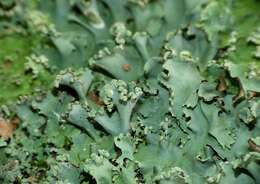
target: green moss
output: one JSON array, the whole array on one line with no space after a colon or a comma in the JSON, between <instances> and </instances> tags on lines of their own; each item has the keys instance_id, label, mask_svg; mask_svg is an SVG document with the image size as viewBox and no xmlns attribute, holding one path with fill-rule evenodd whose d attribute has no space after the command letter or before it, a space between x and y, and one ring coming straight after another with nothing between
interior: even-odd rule
<instances>
[{"instance_id":1,"label":"green moss","mask_svg":"<svg viewBox=\"0 0 260 184\"><path fill-rule=\"evenodd\" d=\"M256 31L259 26L260 28L260 23L259 19L260 15L260 1L254 0L244 0L242 1L233 1L233 6L231 10L233 18L234 18L234 25L232 29L238 33L238 40L236 44L235 43L236 50L232 53L229 55L229 59L235 63L256 63L259 67L260 70L260 61L253 57L253 53L256 49L255 45L249 44L247 40L251 33L255 31Z\"/></svg>"},{"instance_id":2,"label":"green moss","mask_svg":"<svg viewBox=\"0 0 260 184\"><path fill-rule=\"evenodd\" d=\"M32 37L28 35L13 34L0 38L0 79L1 83L0 88L1 93L0 98L0 104L5 103L9 101L17 99L18 96L28 94L32 92L34 88L39 87L45 89L48 87L52 77L48 74L40 75L37 80L33 80L32 75L25 72L24 64L27 62L25 57L31 54L32 50L40 41L36 36Z\"/></svg>"}]
</instances>

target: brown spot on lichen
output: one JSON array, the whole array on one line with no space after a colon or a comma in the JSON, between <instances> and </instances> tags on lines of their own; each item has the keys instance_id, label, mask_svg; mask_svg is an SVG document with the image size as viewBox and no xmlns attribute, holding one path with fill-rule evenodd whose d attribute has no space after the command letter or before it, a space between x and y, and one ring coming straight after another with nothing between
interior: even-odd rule
<instances>
[{"instance_id":1,"label":"brown spot on lichen","mask_svg":"<svg viewBox=\"0 0 260 184\"><path fill-rule=\"evenodd\" d=\"M252 139L249 139L248 141L249 147L252 151L259 152L260 154L260 146L256 144L255 143Z\"/></svg>"},{"instance_id":2,"label":"brown spot on lichen","mask_svg":"<svg viewBox=\"0 0 260 184\"><path fill-rule=\"evenodd\" d=\"M94 102L96 105L101 106L104 104L103 102L96 93L95 91L91 91L91 93L90 91L88 95L90 99L90 100Z\"/></svg>"},{"instance_id":3,"label":"brown spot on lichen","mask_svg":"<svg viewBox=\"0 0 260 184\"><path fill-rule=\"evenodd\" d=\"M5 138L3 139L8 139L12 136L14 131L19 123L19 119L17 117L11 120L5 120L1 118L0 119L0 137Z\"/></svg>"},{"instance_id":4,"label":"brown spot on lichen","mask_svg":"<svg viewBox=\"0 0 260 184\"><path fill-rule=\"evenodd\" d=\"M233 101L235 104L238 100L239 101L245 97L245 92L242 85L240 80L238 78L239 87L239 91L237 95L233 98Z\"/></svg>"},{"instance_id":5,"label":"brown spot on lichen","mask_svg":"<svg viewBox=\"0 0 260 184\"><path fill-rule=\"evenodd\" d=\"M123 70L127 72L130 71L130 65L128 64L123 64L122 67Z\"/></svg>"},{"instance_id":6,"label":"brown spot on lichen","mask_svg":"<svg viewBox=\"0 0 260 184\"><path fill-rule=\"evenodd\" d=\"M250 91L249 94L249 98L259 97L260 95L260 93L255 91Z\"/></svg>"},{"instance_id":7,"label":"brown spot on lichen","mask_svg":"<svg viewBox=\"0 0 260 184\"><path fill-rule=\"evenodd\" d=\"M222 92L226 91L227 87L224 77L225 76L221 76L219 80L219 83L217 87L218 91Z\"/></svg>"},{"instance_id":8,"label":"brown spot on lichen","mask_svg":"<svg viewBox=\"0 0 260 184\"><path fill-rule=\"evenodd\" d=\"M29 183L32 184L33 184L37 183L37 178L33 176L30 176L28 179Z\"/></svg>"}]
</instances>

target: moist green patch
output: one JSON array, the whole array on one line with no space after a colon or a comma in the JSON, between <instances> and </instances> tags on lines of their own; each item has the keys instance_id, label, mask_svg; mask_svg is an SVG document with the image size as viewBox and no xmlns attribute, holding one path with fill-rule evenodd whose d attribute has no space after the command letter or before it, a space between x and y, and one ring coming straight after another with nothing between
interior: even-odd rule
<instances>
[{"instance_id":1,"label":"moist green patch","mask_svg":"<svg viewBox=\"0 0 260 184\"><path fill-rule=\"evenodd\" d=\"M234 21L234 25L232 29L234 31L237 33L237 41L234 45L236 49L235 51L230 54L228 58L235 63L246 63L248 64L253 63L257 65L260 71L260 59L256 59L253 55L253 54L256 49L255 45L252 45L254 44L248 42L248 40L249 36L259 28L260 28L260 10L259 12L260 6L260 1L246 0L244 1L233 1L233 5L231 10Z\"/></svg>"},{"instance_id":2,"label":"moist green patch","mask_svg":"<svg viewBox=\"0 0 260 184\"><path fill-rule=\"evenodd\" d=\"M32 37L28 35L13 34L13 35L4 36L0 38L0 79L1 83L0 88L1 93L0 98L0 103L5 103L5 102L17 99L18 96L23 95L30 94L36 87L40 87L40 89L46 89L48 86L51 78L46 71L46 75L42 75L35 81L30 73L25 71L25 63L27 62L26 57L30 55L34 47L36 47L40 40L36 36Z\"/></svg>"}]
</instances>

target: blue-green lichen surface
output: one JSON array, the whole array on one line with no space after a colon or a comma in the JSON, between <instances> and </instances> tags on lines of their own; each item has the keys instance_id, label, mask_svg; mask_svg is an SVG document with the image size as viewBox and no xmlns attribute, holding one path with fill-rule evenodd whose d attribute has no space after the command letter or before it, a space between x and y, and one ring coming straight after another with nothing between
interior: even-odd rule
<instances>
[{"instance_id":1,"label":"blue-green lichen surface","mask_svg":"<svg viewBox=\"0 0 260 184\"><path fill-rule=\"evenodd\" d=\"M0 0L0 137L0 184L32 184L36 183L79 184L260 184L260 18L260 0L90 0L37 0L33 1L19 0Z\"/></svg>"}]
</instances>

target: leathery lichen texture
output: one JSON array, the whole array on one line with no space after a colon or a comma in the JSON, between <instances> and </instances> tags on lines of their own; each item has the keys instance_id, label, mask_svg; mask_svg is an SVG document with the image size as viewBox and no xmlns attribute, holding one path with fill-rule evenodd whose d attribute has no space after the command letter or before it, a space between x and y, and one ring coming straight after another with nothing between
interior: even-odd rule
<instances>
[{"instance_id":1,"label":"leathery lichen texture","mask_svg":"<svg viewBox=\"0 0 260 184\"><path fill-rule=\"evenodd\" d=\"M260 1L256 0L95 0L40 0L36 1L16 0L0 0L0 42L5 44L0 46L1 95L7 94L1 98L0 118L0 183L7 184L15 183L21 184L48 183L67 184L247 184L260 184L260 12ZM8 81L16 84L9 86Z\"/></svg>"}]
</instances>

